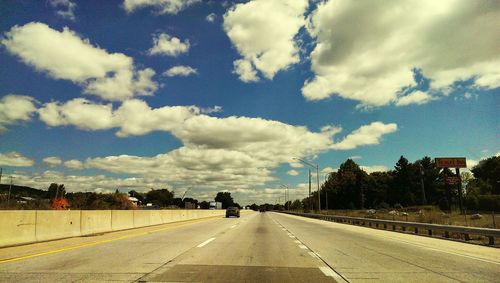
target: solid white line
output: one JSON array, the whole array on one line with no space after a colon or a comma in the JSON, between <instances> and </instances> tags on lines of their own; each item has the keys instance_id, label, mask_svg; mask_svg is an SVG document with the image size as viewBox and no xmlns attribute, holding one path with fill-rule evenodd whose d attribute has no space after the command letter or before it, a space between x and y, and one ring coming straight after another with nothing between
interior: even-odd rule
<instances>
[{"instance_id":1,"label":"solid white line","mask_svg":"<svg viewBox=\"0 0 500 283\"><path fill-rule=\"evenodd\" d=\"M198 245L197 247L200 248L206 245L217 238L214 238L216 237L212 238L211 238Z\"/></svg>"},{"instance_id":2,"label":"solid white line","mask_svg":"<svg viewBox=\"0 0 500 283\"><path fill-rule=\"evenodd\" d=\"M302 249L308 249L305 245L301 244L298 246Z\"/></svg>"},{"instance_id":3,"label":"solid white line","mask_svg":"<svg viewBox=\"0 0 500 283\"><path fill-rule=\"evenodd\" d=\"M314 252L308 252L308 254L312 257L316 259L319 259Z\"/></svg>"},{"instance_id":4,"label":"solid white line","mask_svg":"<svg viewBox=\"0 0 500 283\"><path fill-rule=\"evenodd\" d=\"M325 274L325 276L333 277L337 282L346 282L346 280L340 276L334 271L330 268L326 266L322 266L318 268Z\"/></svg>"}]
</instances>

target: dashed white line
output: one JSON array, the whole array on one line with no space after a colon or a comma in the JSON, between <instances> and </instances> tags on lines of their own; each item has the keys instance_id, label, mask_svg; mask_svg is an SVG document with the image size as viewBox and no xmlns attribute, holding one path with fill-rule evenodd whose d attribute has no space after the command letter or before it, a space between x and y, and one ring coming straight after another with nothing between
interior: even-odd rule
<instances>
[{"instance_id":1,"label":"dashed white line","mask_svg":"<svg viewBox=\"0 0 500 283\"><path fill-rule=\"evenodd\" d=\"M300 244L302 243L298 240L293 241L298 244Z\"/></svg>"},{"instance_id":2,"label":"dashed white line","mask_svg":"<svg viewBox=\"0 0 500 283\"><path fill-rule=\"evenodd\" d=\"M308 249L308 247L302 244L301 244L298 246L302 249Z\"/></svg>"},{"instance_id":3,"label":"dashed white line","mask_svg":"<svg viewBox=\"0 0 500 283\"><path fill-rule=\"evenodd\" d=\"M214 238L211 238L198 245L197 247L200 248L206 245L212 241L215 240L215 236Z\"/></svg>"},{"instance_id":4,"label":"dashed white line","mask_svg":"<svg viewBox=\"0 0 500 283\"><path fill-rule=\"evenodd\" d=\"M234 225L229 228L234 228L238 225Z\"/></svg>"}]
</instances>

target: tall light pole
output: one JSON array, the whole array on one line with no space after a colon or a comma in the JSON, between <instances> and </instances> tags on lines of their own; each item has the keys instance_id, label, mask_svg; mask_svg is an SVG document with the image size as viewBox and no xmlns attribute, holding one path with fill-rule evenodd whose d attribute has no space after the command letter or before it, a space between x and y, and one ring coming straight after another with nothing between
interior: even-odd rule
<instances>
[{"instance_id":1,"label":"tall light pole","mask_svg":"<svg viewBox=\"0 0 500 283\"><path fill-rule=\"evenodd\" d=\"M11 176L10 177L10 183L8 195L8 200L7 205L10 205L10 199L11 193L13 181L12 179L14 178Z\"/></svg>"},{"instance_id":2,"label":"tall light pole","mask_svg":"<svg viewBox=\"0 0 500 283\"><path fill-rule=\"evenodd\" d=\"M318 164L312 164L302 159L298 158L293 158L304 164L316 169L317 173L316 175L317 177L317 183L318 201L318 209L320 212L321 208L320 195L319 178L319 168Z\"/></svg>"},{"instance_id":3,"label":"tall light pole","mask_svg":"<svg viewBox=\"0 0 500 283\"><path fill-rule=\"evenodd\" d=\"M285 204L285 209L288 210L286 205L287 205L288 200L289 202L289 197L287 193L288 191L288 186L284 185L285 184L280 184L280 186L284 188Z\"/></svg>"}]
</instances>

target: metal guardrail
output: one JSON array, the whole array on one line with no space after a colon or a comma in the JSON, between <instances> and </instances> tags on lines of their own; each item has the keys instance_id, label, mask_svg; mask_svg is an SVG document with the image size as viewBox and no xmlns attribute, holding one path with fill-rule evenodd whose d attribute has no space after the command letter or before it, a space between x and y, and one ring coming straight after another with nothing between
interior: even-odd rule
<instances>
[{"instance_id":1,"label":"metal guardrail","mask_svg":"<svg viewBox=\"0 0 500 283\"><path fill-rule=\"evenodd\" d=\"M305 213L286 211L281 211L284 213L323 220L341 223L379 228L396 231L399 226L400 231L406 232L411 228L415 234L419 234L420 230L426 230L428 236L436 236L436 231L441 231L445 238L450 238L450 233L456 233L462 236L465 241L470 241L470 235L475 235L487 237L489 241L488 245L495 245L495 238L500 238L500 229L481 228L473 227L458 226L434 224L422 223L414 222L396 221L366 218L353 217Z\"/></svg>"}]
</instances>

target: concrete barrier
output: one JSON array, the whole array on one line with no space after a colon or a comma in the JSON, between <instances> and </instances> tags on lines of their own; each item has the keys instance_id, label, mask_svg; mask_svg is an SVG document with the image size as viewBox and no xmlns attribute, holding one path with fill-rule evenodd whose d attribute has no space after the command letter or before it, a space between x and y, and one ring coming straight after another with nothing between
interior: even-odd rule
<instances>
[{"instance_id":1,"label":"concrete barrier","mask_svg":"<svg viewBox=\"0 0 500 283\"><path fill-rule=\"evenodd\" d=\"M150 224L150 216L151 210L135 210L134 209L133 214L134 227L139 228L137 227L142 227L149 226Z\"/></svg>"},{"instance_id":2,"label":"concrete barrier","mask_svg":"<svg viewBox=\"0 0 500 283\"><path fill-rule=\"evenodd\" d=\"M112 231L111 222L112 219L111 214L111 210L81 210L81 235L87 235L106 232Z\"/></svg>"},{"instance_id":3,"label":"concrete barrier","mask_svg":"<svg viewBox=\"0 0 500 283\"><path fill-rule=\"evenodd\" d=\"M1 211L0 224L0 246L5 246L14 245L19 243L34 242L36 241L36 211Z\"/></svg>"},{"instance_id":4,"label":"concrete barrier","mask_svg":"<svg viewBox=\"0 0 500 283\"><path fill-rule=\"evenodd\" d=\"M107 210L76 210L72 211L52 210L26 210L20 211L8 210L0 211L0 247L30 243L41 241L52 240L108 232L174 222L218 216L223 217L226 210Z\"/></svg>"},{"instance_id":5,"label":"concrete barrier","mask_svg":"<svg viewBox=\"0 0 500 283\"><path fill-rule=\"evenodd\" d=\"M81 216L80 211L73 211L65 210L67 211L47 210L36 211L36 241L43 241L71 237L80 236Z\"/></svg>"},{"instance_id":6,"label":"concrete barrier","mask_svg":"<svg viewBox=\"0 0 500 283\"><path fill-rule=\"evenodd\" d=\"M111 227L112 231L116 231L121 230L134 228L134 222L133 215L134 211L130 210L112 210L111 213Z\"/></svg>"}]
</instances>

